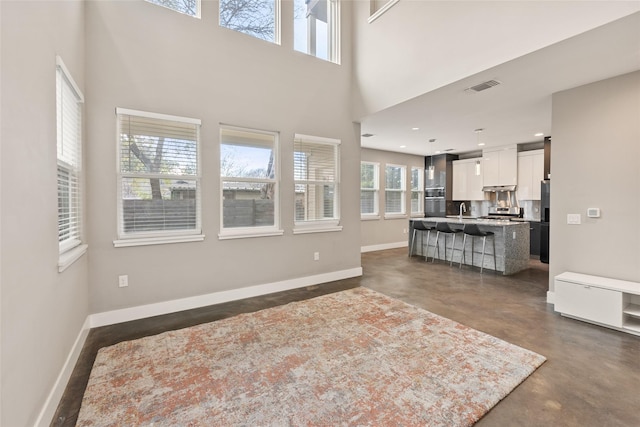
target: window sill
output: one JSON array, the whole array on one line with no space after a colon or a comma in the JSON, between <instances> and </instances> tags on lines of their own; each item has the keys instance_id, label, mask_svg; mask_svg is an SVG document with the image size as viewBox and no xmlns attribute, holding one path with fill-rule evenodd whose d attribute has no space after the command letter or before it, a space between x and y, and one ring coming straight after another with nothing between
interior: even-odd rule
<instances>
[{"instance_id":1,"label":"window sill","mask_svg":"<svg viewBox=\"0 0 640 427\"><path fill-rule=\"evenodd\" d=\"M162 237L138 238L121 239L113 241L114 247L118 248L123 247L144 246L149 245L170 244L177 243L196 242L205 240L205 235L201 234L196 235L185 235L169 237L168 236Z\"/></svg>"},{"instance_id":2,"label":"window sill","mask_svg":"<svg viewBox=\"0 0 640 427\"><path fill-rule=\"evenodd\" d=\"M301 226L293 229L293 235L302 234L318 233L329 232L338 232L342 231L343 227L339 225L319 225L321 226L315 225L317 226Z\"/></svg>"},{"instance_id":3,"label":"window sill","mask_svg":"<svg viewBox=\"0 0 640 427\"><path fill-rule=\"evenodd\" d=\"M406 219L408 215L404 214L386 214L384 217L385 220L390 219L388 220L397 219Z\"/></svg>"},{"instance_id":4,"label":"window sill","mask_svg":"<svg viewBox=\"0 0 640 427\"><path fill-rule=\"evenodd\" d=\"M424 212L416 212L411 214L411 218L424 218Z\"/></svg>"},{"instance_id":5,"label":"window sill","mask_svg":"<svg viewBox=\"0 0 640 427\"><path fill-rule=\"evenodd\" d=\"M281 236L284 234L284 230L260 231L250 230L252 231L234 232L227 231L218 235L219 240L226 240L248 238L266 237L277 236Z\"/></svg>"},{"instance_id":6,"label":"window sill","mask_svg":"<svg viewBox=\"0 0 640 427\"><path fill-rule=\"evenodd\" d=\"M380 220L381 217L378 215L362 215L361 217L361 221L367 221Z\"/></svg>"},{"instance_id":7,"label":"window sill","mask_svg":"<svg viewBox=\"0 0 640 427\"><path fill-rule=\"evenodd\" d=\"M59 255L58 268L59 273L64 271L83 255L85 254L89 246L85 244L81 244Z\"/></svg>"}]
</instances>

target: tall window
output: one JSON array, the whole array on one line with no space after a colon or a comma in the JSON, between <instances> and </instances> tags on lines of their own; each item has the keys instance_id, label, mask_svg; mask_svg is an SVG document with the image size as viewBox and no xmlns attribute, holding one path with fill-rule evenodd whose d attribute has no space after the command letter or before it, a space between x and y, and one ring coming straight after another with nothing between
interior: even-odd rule
<instances>
[{"instance_id":1,"label":"tall window","mask_svg":"<svg viewBox=\"0 0 640 427\"><path fill-rule=\"evenodd\" d=\"M361 216L365 217L370 216L378 216L379 171L379 163L361 162L361 199L360 204Z\"/></svg>"},{"instance_id":2,"label":"tall window","mask_svg":"<svg viewBox=\"0 0 640 427\"><path fill-rule=\"evenodd\" d=\"M334 63L340 63L340 5L339 0L294 0L294 49Z\"/></svg>"},{"instance_id":3,"label":"tall window","mask_svg":"<svg viewBox=\"0 0 640 427\"><path fill-rule=\"evenodd\" d=\"M423 194L424 190L423 179L424 176L423 169L418 167L411 167L411 214L422 214L424 211L423 207L424 205Z\"/></svg>"},{"instance_id":4,"label":"tall window","mask_svg":"<svg viewBox=\"0 0 640 427\"><path fill-rule=\"evenodd\" d=\"M280 8L280 0L219 0L219 22L220 26L244 33L260 39L274 43L280 43L279 24Z\"/></svg>"},{"instance_id":5,"label":"tall window","mask_svg":"<svg viewBox=\"0 0 640 427\"><path fill-rule=\"evenodd\" d=\"M385 171L385 214L405 214L405 179L406 171L405 166L387 165Z\"/></svg>"},{"instance_id":6,"label":"tall window","mask_svg":"<svg viewBox=\"0 0 640 427\"><path fill-rule=\"evenodd\" d=\"M340 219L339 212L339 154L340 140L316 137L296 134L294 140L294 169L295 191L295 220L296 226L312 226L317 227L323 225L337 225Z\"/></svg>"},{"instance_id":7,"label":"tall window","mask_svg":"<svg viewBox=\"0 0 640 427\"><path fill-rule=\"evenodd\" d=\"M200 10L201 0L145 0L154 4L160 5L178 12L195 17L200 17Z\"/></svg>"},{"instance_id":8,"label":"tall window","mask_svg":"<svg viewBox=\"0 0 640 427\"><path fill-rule=\"evenodd\" d=\"M119 227L119 239L143 238L136 244L169 243L175 241L201 240L200 189L199 140L200 120L118 108L116 111L119 129L118 147ZM117 241L116 246L130 244Z\"/></svg>"},{"instance_id":9,"label":"tall window","mask_svg":"<svg viewBox=\"0 0 640 427\"><path fill-rule=\"evenodd\" d=\"M84 100L83 95L67 70L61 58L57 56L56 81L57 150L57 183L58 205L58 238L60 255L82 244L82 194L81 189L82 157L82 104Z\"/></svg>"},{"instance_id":10,"label":"tall window","mask_svg":"<svg viewBox=\"0 0 640 427\"><path fill-rule=\"evenodd\" d=\"M221 130L220 161L220 168L222 195L222 220L220 237L242 235L261 235L282 234L279 229L278 195L278 158L277 154L278 140L278 133L223 126Z\"/></svg>"}]
</instances>

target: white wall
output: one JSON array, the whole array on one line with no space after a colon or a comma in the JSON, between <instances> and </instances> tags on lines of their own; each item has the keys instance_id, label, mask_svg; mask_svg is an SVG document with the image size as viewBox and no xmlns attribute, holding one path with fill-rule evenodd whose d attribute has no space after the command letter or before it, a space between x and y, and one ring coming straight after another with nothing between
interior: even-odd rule
<instances>
[{"instance_id":1,"label":"white wall","mask_svg":"<svg viewBox=\"0 0 640 427\"><path fill-rule=\"evenodd\" d=\"M419 167L424 169L424 157L415 155L361 148L361 161L365 161L379 163L380 171L380 181L379 204L378 208L379 214L379 219L373 220L369 219L361 221L361 244L364 250L377 247L384 248L382 247L398 246L402 244L406 245L408 241L408 234L404 232L408 229L410 214L410 173L411 167ZM384 171L387 164L406 166L407 170L407 188L405 209L407 213L406 217L400 218L389 218L385 219L384 211L385 205L385 193L384 191L385 179Z\"/></svg>"},{"instance_id":2,"label":"white wall","mask_svg":"<svg viewBox=\"0 0 640 427\"><path fill-rule=\"evenodd\" d=\"M640 10L640 2L620 1L410 1L402 0L371 24L366 23L370 10L368 1L354 1L354 79L355 117L360 118L459 80Z\"/></svg>"},{"instance_id":3,"label":"white wall","mask_svg":"<svg viewBox=\"0 0 640 427\"><path fill-rule=\"evenodd\" d=\"M61 56L80 88L84 89L84 3L79 1L52 2L1 1L1 76L2 152L1 181L2 185L1 240L2 263L0 276L2 285L1 330L1 376L2 426L32 426L44 403L88 314L88 263L86 255L62 273L58 273L56 153L56 54Z\"/></svg>"},{"instance_id":4,"label":"white wall","mask_svg":"<svg viewBox=\"0 0 640 427\"><path fill-rule=\"evenodd\" d=\"M332 64L292 50L292 1L282 2L283 44L278 46L217 26L217 2L202 3L202 19L195 19L146 2L90 2L86 4L88 128L88 154L90 265L90 310L95 313L360 267L359 180L359 129L350 120L351 43L349 26L343 25L342 65ZM202 119L202 219L205 242L122 248L114 248L113 241L116 237L116 106ZM219 123L279 131L281 147L281 211L284 236L219 241L217 236L220 222L219 145ZM293 235L293 133L341 139L341 232ZM129 288L118 288L116 277L122 274L129 274ZM343 23L350 22L350 2L343 2ZM320 252L320 261L313 261L313 252Z\"/></svg>"},{"instance_id":5,"label":"white wall","mask_svg":"<svg viewBox=\"0 0 640 427\"><path fill-rule=\"evenodd\" d=\"M551 158L550 291L554 290L552 277L565 271L570 271L640 282L640 71L553 94L553 102ZM566 217L573 213L582 215L582 225L567 225ZM601 208L601 218L586 218L586 211L590 207Z\"/></svg>"}]
</instances>

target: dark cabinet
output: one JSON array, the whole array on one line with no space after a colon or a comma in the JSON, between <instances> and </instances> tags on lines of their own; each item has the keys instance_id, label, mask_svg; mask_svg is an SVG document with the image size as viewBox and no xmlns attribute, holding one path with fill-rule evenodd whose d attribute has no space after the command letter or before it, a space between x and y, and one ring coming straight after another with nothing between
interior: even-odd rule
<instances>
[{"instance_id":1,"label":"dark cabinet","mask_svg":"<svg viewBox=\"0 0 640 427\"><path fill-rule=\"evenodd\" d=\"M457 160L458 156L450 154L440 154L442 155L429 156L425 157L425 216L430 217L443 217L450 213L456 214L455 209L452 203L452 164L453 160ZM433 168L433 174L429 172L430 168Z\"/></svg>"},{"instance_id":2,"label":"dark cabinet","mask_svg":"<svg viewBox=\"0 0 640 427\"><path fill-rule=\"evenodd\" d=\"M541 226L540 222L530 222L530 255L540 256L541 231Z\"/></svg>"}]
</instances>

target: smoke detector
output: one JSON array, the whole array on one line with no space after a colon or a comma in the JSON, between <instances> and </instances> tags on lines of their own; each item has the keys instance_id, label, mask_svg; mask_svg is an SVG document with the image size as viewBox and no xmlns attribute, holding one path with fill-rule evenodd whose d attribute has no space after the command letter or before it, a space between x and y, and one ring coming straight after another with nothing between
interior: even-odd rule
<instances>
[{"instance_id":1,"label":"smoke detector","mask_svg":"<svg viewBox=\"0 0 640 427\"><path fill-rule=\"evenodd\" d=\"M489 80L484 82L483 82L467 88L464 90L467 92L471 92L475 93L483 91L489 89L498 85L502 83L501 82L496 80Z\"/></svg>"}]
</instances>

